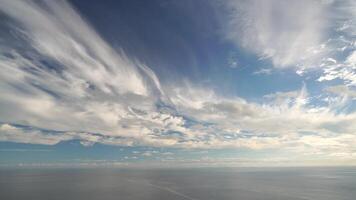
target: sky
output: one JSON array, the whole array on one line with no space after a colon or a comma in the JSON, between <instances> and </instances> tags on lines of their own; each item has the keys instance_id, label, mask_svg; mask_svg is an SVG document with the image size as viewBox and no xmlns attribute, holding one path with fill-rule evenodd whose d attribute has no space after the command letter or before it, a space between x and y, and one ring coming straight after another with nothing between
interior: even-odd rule
<instances>
[{"instance_id":1,"label":"sky","mask_svg":"<svg viewBox=\"0 0 356 200\"><path fill-rule=\"evenodd\" d=\"M0 0L0 166L65 166L69 165L90 166L189 166L293 166L316 165L356 165L356 2L352 0L194 0L172 0L130 1L120 0L24 1Z\"/></svg>"}]
</instances>

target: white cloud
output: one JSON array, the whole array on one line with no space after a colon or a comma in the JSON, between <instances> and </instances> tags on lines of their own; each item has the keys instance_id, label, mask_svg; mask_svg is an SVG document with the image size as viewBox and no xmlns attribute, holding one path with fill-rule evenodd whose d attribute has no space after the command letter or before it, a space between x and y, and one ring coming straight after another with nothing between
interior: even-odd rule
<instances>
[{"instance_id":1,"label":"white cloud","mask_svg":"<svg viewBox=\"0 0 356 200\"><path fill-rule=\"evenodd\" d=\"M248 1L238 0L230 0L225 3L225 9L227 9L228 17L224 27L225 38L246 49L256 54L262 59L270 59L275 68L283 68L290 67L295 68L299 74L311 68L328 68L328 60L332 60L336 61L343 58L340 52L354 49L355 45L354 36L356 31L355 20L355 13L356 3L351 0L336 1L302 0L282 1L284 0L267 0L262 2L257 0ZM332 75L327 72L323 79L329 80ZM343 71L345 67L341 67ZM351 75L347 75L347 79Z\"/></svg>"},{"instance_id":2,"label":"white cloud","mask_svg":"<svg viewBox=\"0 0 356 200\"><path fill-rule=\"evenodd\" d=\"M230 0L227 5L230 14L226 34L226 38L241 46L246 48L263 57L271 59L275 67L286 67L298 65L303 59L306 63L310 59L314 59L313 48L319 46L324 39L323 33L326 29L328 18L324 15L327 11L326 5L318 1L299 0L288 1L278 0L256 1L250 1Z\"/></svg>"},{"instance_id":3,"label":"white cloud","mask_svg":"<svg viewBox=\"0 0 356 200\"><path fill-rule=\"evenodd\" d=\"M0 140L3 141L7 141L23 143L41 144L50 145L56 144L61 141L72 139L72 138L66 135L58 134L60 135L50 134L43 134L41 131L37 130L26 130L7 124L2 124L0 127Z\"/></svg>"},{"instance_id":4,"label":"white cloud","mask_svg":"<svg viewBox=\"0 0 356 200\"><path fill-rule=\"evenodd\" d=\"M152 70L137 61L133 61L122 52L118 52L111 48L69 4L63 1L46 1L41 4L30 1L2 1L0 10L14 21L18 38L31 54L27 54L20 49L7 47L1 49L0 65L2 72L0 76L0 121L4 122L0 128L0 140L16 142L52 145L62 141L77 139L81 140L83 145L89 146L95 143L130 146L134 145L164 147L195 148L248 148L252 149L283 148L293 145L300 150L316 138L321 138L327 143L339 142L345 138L353 138L356 130L356 113L343 113L336 109L338 105L314 106L310 104L306 85L299 91L279 92L264 96L268 100L263 103L250 102L238 97L222 97L209 88L198 87L186 81L182 86L172 85L162 85ZM253 20L242 24L245 28L242 37L247 46L260 54L268 54L276 65L283 67L295 64L308 45L316 45L322 36L318 34L323 27L324 22L316 20L322 16L324 5L309 1L287 3L286 11L282 9L286 3L281 1L266 1L266 9L261 9L256 0L232 8L243 9L248 19ZM346 149L351 150L350 145L346 146L335 145L340 154ZM348 57L347 62L353 63L353 54ZM233 16L231 24L235 22L237 16ZM303 136L311 133L315 138ZM321 146L313 145L318 149L325 150ZM13 124L26 125L25 128ZM302 8L304 15L299 15ZM233 40L236 35L229 35Z\"/></svg>"},{"instance_id":5,"label":"white cloud","mask_svg":"<svg viewBox=\"0 0 356 200\"><path fill-rule=\"evenodd\" d=\"M193 147L207 147L226 148L241 147L257 149L260 148L283 148L287 147L291 144L295 143L299 146L304 144L296 142L306 133L327 138L332 138L336 135L342 136L355 134L356 127L353 122L356 121L356 117L355 113L340 113L339 104L330 104L323 106L316 106L309 103L308 93L305 86L299 91L294 91L283 93L276 93L265 96L270 100L264 104L250 103L238 98L229 99L212 95L215 98L203 98L210 95L211 91L207 92L207 95L192 95L195 93L186 93L187 97L198 102L200 106L196 106L195 101L190 104L177 104L179 110L183 113L199 121L208 122L212 125L201 127L191 127L191 131L195 129L208 139L199 141L187 142L186 145ZM186 98L179 94L178 98ZM230 137L222 137L227 133ZM191 91L195 89L191 88L186 91ZM195 137L199 137L195 133Z\"/></svg>"},{"instance_id":6,"label":"white cloud","mask_svg":"<svg viewBox=\"0 0 356 200\"><path fill-rule=\"evenodd\" d=\"M118 52L111 48L67 2L63 1L46 2L20 1L2 1L0 11L11 19L12 27L16 27L13 33L18 35L12 41L20 41L23 47L28 48L25 52L18 48L13 48L5 46L0 50L2 54L0 65L2 72L0 76L1 84L0 90L2 94L0 98L0 106L2 111L0 115L0 121L14 123L18 123L51 130L70 131L98 132L108 135L138 137L144 137L153 130L144 126L156 126L155 121L150 114L155 112L155 103L163 94L160 84L153 71L139 62L130 60L123 52ZM139 111L137 115L133 110Z\"/></svg>"},{"instance_id":7,"label":"white cloud","mask_svg":"<svg viewBox=\"0 0 356 200\"><path fill-rule=\"evenodd\" d=\"M333 86L326 88L326 91L343 97L354 99L356 99L356 90L344 85L335 85L337 86Z\"/></svg>"},{"instance_id":8,"label":"white cloud","mask_svg":"<svg viewBox=\"0 0 356 200\"><path fill-rule=\"evenodd\" d=\"M262 68L254 72L253 73L253 74L258 75L270 75L272 73L272 69L268 68Z\"/></svg>"},{"instance_id":9,"label":"white cloud","mask_svg":"<svg viewBox=\"0 0 356 200\"><path fill-rule=\"evenodd\" d=\"M0 8L3 12L13 18L23 27L25 35L31 43L32 47L36 49L39 53L52 59L64 65L66 70L63 76L67 79L75 79L72 81L80 81L84 83L94 84L98 88L106 93L123 92L131 92L144 95L147 94L147 90L135 64L131 62L128 58L115 52L76 12L69 4L64 1L48 2L43 5L37 4L31 1L8 1L4 0ZM82 86L82 90L87 89Z\"/></svg>"}]
</instances>

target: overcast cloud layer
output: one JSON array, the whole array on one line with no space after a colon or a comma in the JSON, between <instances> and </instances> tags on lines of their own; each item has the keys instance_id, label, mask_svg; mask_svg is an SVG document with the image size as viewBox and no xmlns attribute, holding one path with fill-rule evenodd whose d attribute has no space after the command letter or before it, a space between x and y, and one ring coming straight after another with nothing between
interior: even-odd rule
<instances>
[{"instance_id":1,"label":"overcast cloud layer","mask_svg":"<svg viewBox=\"0 0 356 200\"><path fill-rule=\"evenodd\" d=\"M355 110L356 88L356 33L355 20L356 6L354 1L284 1L280 0L256 1L228 1L222 6L229 12L229 19L224 22L223 38L242 49L272 63L274 70L284 70L288 68L306 78L311 74L317 74L313 81L332 84L319 91L318 95L311 95L305 82L298 90L284 91L276 91L263 97L258 101L253 101L237 96L227 96L217 93L214 89L192 81L172 82L161 83L160 79L151 68L133 57L107 43L70 3L63 1L45 1L41 2L0 0L0 8L3 18L2 29L10 31L2 33L0 52L0 141L49 145L53 145L63 141L78 139L85 147L96 143L124 146L175 147L186 149L246 149L258 150L279 149L299 155L315 155L333 158L354 160L356 156L356 114Z\"/></svg>"}]
</instances>

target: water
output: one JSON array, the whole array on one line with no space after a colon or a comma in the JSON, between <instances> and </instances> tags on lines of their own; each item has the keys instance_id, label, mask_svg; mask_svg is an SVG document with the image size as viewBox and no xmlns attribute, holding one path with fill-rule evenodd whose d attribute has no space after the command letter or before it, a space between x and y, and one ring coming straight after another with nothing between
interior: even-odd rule
<instances>
[{"instance_id":1,"label":"water","mask_svg":"<svg viewBox=\"0 0 356 200\"><path fill-rule=\"evenodd\" d=\"M350 200L356 200L356 168L252 168L248 169L238 168L233 169L221 168L209 169L166 169L136 170L114 169L26 169L0 170L0 200L7 200L64 200L115 200L223 200Z\"/></svg>"}]
</instances>

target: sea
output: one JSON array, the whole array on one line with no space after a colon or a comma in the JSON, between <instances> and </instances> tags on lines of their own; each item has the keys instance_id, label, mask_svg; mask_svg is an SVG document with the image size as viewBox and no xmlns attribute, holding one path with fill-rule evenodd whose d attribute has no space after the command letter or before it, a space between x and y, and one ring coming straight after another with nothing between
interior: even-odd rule
<instances>
[{"instance_id":1,"label":"sea","mask_svg":"<svg viewBox=\"0 0 356 200\"><path fill-rule=\"evenodd\" d=\"M0 169L0 200L6 200L356 200L356 167L307 167L259 168L253 167L251 168L221 168L145 169L97 168L32 168Z\"/></svg>"}]
</instances>

